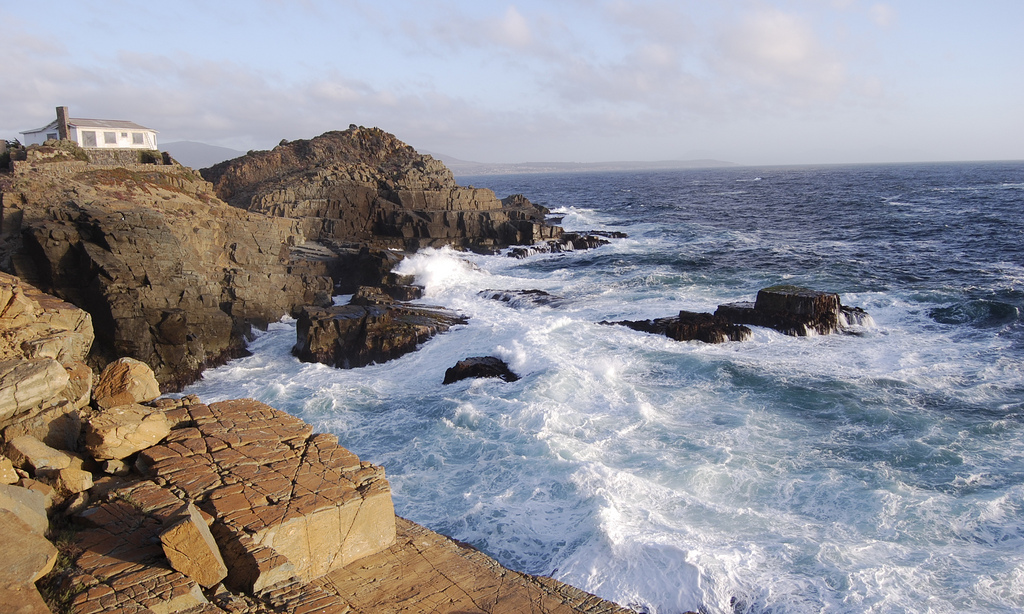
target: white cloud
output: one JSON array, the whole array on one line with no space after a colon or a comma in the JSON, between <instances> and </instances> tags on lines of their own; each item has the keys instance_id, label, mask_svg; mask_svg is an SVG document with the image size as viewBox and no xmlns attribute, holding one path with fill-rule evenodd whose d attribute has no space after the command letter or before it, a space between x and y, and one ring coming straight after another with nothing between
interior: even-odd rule
<instances>
[{"instance_id":1,"label":"white cloud","mask_svg":"<svg viewBox=\"0 0 1024 614\"><path fill-rule=\"evenodd\" d=\"M798 16L773 9L766 9L746 14L736 25L726 28L721 34L717 51L721 55L713 60L721 70L760 90L760 94L771 93L779 96L788 104L805 105L836 98L846 81L846 69L833 52L821 42L808 22Z\"/></svg>"}]
</instances>

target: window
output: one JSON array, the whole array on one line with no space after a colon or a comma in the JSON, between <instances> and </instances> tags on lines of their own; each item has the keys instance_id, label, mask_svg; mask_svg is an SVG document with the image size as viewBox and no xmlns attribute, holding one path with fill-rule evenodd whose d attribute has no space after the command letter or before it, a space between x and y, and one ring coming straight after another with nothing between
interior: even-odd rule
<instances>
[{"instance_id":1,"label":"window","mask_svg":"<svg viewBox=\"0 0 1024 614\"><path fill-rule=\"evenodd\" d=\"M126 132L122 132L120 136L122 137L120 138L127 139L128 137L128 133Z\"/></svg>"},{"instance_id":2,"label":"window","mask_svg":"<svg viewBox=\"0 0 1024 614\"><path fill-rule=\"evenodd\" d=\"M117 144L116 132L104 132L104 143L110 145L112 144L115 145Z\"/></svg>"},{"instance_id":3,"label":"window","mask_svg":"<svg viewBox=\"0 0 1024 614\"><path fill-rule=\"evenodd\" d=\"M144 133L132 132L132 141L133 145L141 145L145 144Z\"/></svg>"},{"instance_id":4,"label":"window","mask_svg":"<svg viewBox=\"0 0 1024 614\"><path fill-rule=\"evenodd\" d=\"M48 140L55 140L59 137L57 133L47 133L46 138Z\"/></svg>"},{"instance_id":5,"label":"window","mask_svg":"<svg viewBox=\"0 0 1024 614\"><path fill-rule=\"evenodd\" d=\"M95 131L81 131L82 139L82 147L97 147L97 136Z\"/></svg>"}]
</instances>

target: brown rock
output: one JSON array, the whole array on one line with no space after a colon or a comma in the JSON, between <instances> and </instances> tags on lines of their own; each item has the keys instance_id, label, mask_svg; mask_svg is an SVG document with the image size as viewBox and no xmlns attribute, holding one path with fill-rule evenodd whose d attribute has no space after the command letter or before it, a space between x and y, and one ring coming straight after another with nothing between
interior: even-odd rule
<instances>
[{"instance_id":1,"label":"brown rock","mask_svg":"<svg viewBox=\"0 0 1024 614\"><path fill-rule=\"evenodd\" d=\"M3 429L3 438L9 441L24 435L29 435L58 450L76 450L82 428L81 416L79 410L70 402L62 400L55 405L38 410L34 410L21 415L11 424Z\"/></svg>"},{"instance_id":2,"label":"brown rock","mask_svg":"<svg viewBox=\"0 0 1024 614\"><path fill-rule=\"evenodd\" d=\"M143 362L132 358L124 357L109 364L102 372L92 393L93 399L98 407L102 409L118 406L151 401L160 396L159 385L151 368Z\"/></svg>"},{"instance_id":3,"label":"brown rock","mask_svg":"<svg viewBox=\"0 0 1024 614\"><path fill-rule=\"evenodd\" d=\"M160 540L165 554L172 568L188 576L205 588L213 587L226 577L228 572L218 547L204 519L195 506L189 502L180 513L181 519L160 534Z\"/></svg>"},{"instance_id":4,"label":"brown rock","mask_svg":"<svg viewBox=\"0 0 1024 614\"><path fill-rule=\"evenodd\" d=\"M325 308L306 307L299 314L296 330L297 342L292 352L303 361L321 363L341 368L354 368L387 361L416 350L418 346L436 334L446 331L453 326L466 323L465 318L447 310L400 303L384 304L348 305Z\"/></svg>"},{"instance_id":5,"label":"brown rock","mask_svg":"<svg viewBox=\"0 0 1024 614\"><path fill-rule=\"evenodd\" d=\"M94 484L92 473L75 467L68 467L59 470L49 476L48 479L49 483L56 489L58 493L65 497L89 490Z\"/></svg>"},{"instance_id":6,"label":"brown rock","mask_svg":"<svg viewBox=\"0 0 1024 614\"><path fill-rule=\"evenodd\" d=\"M57 549L40 533L31 528L13 513L4 509L0 509L0 561L3 561L3 580L0 584L12 587L30 587L35 590L34 583L52 569L58 554Z\"/></svg>"},{"instance_id":7,"label":"brown rock","mask_svg":"<svg viewBox=\"0 0 1024 614\"><path fill-rule=\"evenodd\" d=\"M122 459L134 453L155 445L170 433L170 426L166 417L161 410L136 404L108 408L95 416L85 425L85 449L95 460Z\"/></svg>"}]
</instances>

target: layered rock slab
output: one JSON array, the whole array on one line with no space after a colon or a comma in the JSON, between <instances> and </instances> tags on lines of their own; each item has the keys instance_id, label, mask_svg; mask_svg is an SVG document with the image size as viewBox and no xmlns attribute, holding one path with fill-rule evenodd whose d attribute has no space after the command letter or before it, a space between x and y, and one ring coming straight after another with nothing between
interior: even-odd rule
<instances>
[{"instance_id":1,"label":"layered rock slab","mask_svg":"<svg viewBox=\"0 0 1024 614\"><path fill-rule=\"evenodd\" d=\"M217 518L212 529L229 569L228 583L250 589L270 586L267 578L310 580L391 545L395 539L394 516L390 490L382 468L360 462L356 456L338 445L336 436L312 433L311 427L300 420L253 400L187 405L179 425L163 443L140 453L140 463L156 483L169 487ZM274 554L285 560L274 561Z\"/></svg>"}]
</instances>

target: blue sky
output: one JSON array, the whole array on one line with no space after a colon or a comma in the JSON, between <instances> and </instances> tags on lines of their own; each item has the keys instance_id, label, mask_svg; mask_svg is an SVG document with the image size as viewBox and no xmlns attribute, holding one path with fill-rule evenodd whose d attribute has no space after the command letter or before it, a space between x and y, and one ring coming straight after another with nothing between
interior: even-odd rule
<instances>
[{"instance_id":1,"label":"blue sky","mask_svg":"<svg viewBox=\"0 0 1024 614\"><path fill-rule=\"evenodd\" d=\"M192 140L244 150L270 148L282 139L307 138L352 124L380 127L419 149L482 162L655 160L713 158L745 164L777 164L1024 159L1024 3L1017 0L933 1L809 0L634 1L566 0L559 2L272 0L171 2L0 0L0 31L4 32L4 58L0 63L0 139L49 122L57 105L69 106L73 117L128 119L158 130L162 142Z\"/></svg>"}]
</instances>

